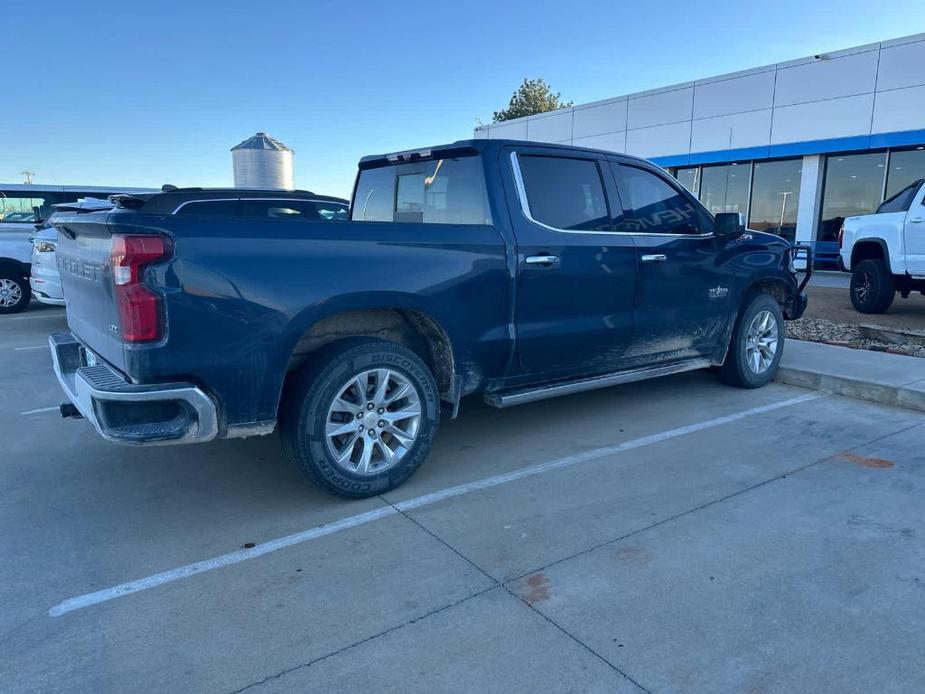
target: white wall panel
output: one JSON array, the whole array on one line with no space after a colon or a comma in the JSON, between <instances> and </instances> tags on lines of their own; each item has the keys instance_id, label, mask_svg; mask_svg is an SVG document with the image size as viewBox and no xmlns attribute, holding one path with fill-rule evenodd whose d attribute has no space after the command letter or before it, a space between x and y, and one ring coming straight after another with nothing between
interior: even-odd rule
<instances>
[{"instance_id":1,"label":"white wall panel","mask_svg":"<svg viewBox=\"0 0 925 694\"><path fill-rule=\"evenodd\" d=\"M473 139L489 139L488 129L487 127L478 127L474 129Z\"/></svg>"},{"instance_id":2,"label":"white wall panel","mask_svg":"<svg viewBox=\"0 0 925 694\"><path fill-rule=\"evenodd\" d=\"M527 119L527 138L532 141L553 142L563 142L570 141L572 134L572 109L564 109L563 111L550 115L541 115Z\"/></svg>"},{"instance_id":3,"label":"white wall panel","mask_svg":"<svg viewBox=\"0 0 925 694\"><path fill-rule=\"evenodd\" d=\"M685 121L691 119L693 96L693 87L686 88L629 98L627 120L627 128L631 129Z\"/></svg>"},{"instance_id":4,"label":"white wall panel","mask_svg":"<svg viewBox=\"0 0 925 694\"><path fill-rule=\"evenodd\" d=\"M876 133L909 130L925 129L925 86L881 92L876 94L872 131ZM925 62L921 68L925 71Z\"/></svg>"},{"instance_id":5,"label":"white wall panel","mask_svg":"<svg viewBox=\"0 0 925 694\"><path fill-rule=\"evenodd\" d=\"M769 145L770 140L771 120L771 108L760 111L754 111L727 116L695 120L693 124L691 138L691 151L696 152L720 150Z\"/></svg>"},{"instance_id":6,"label":"white wall panel","mask_svg":"<svg viewBox=\"0 0 925 694\"><path fill-rule=\"evenodd\" d=\"M688 153L691 133L691 121L627 131L626 152L637 156L648 157L684 154Z\"/></svg>"},{"instance_id":7,"label":"white wall panel","mask_svg":"<svg viewBox=\"0 0 925 694\"><path fill-rule=\"evenodd\" d=\"M809 103L775 109L771 139L771 144L775 144L869 134L873 103L873 94L862 95Z\"/></svg>"},{"instance_id":8,"label":"white wall panel","mask_svg":"<svg viewBox=\"0 0 925 694\"><path fill-rule=\"evenodd\" d=\"M578 107L574 109L573 132L573 137L577 138L626 130L627 100L621 100L608 103L586 107Z\"/></svg>"},{"instance_id":9,"label":"white wall panel","mask_svg":"<svg viewBox=\"0 0 925 694\"><path fill-rule=\"evenodd\" d=\"M778 70L775 98L775 106L779 106L859 94L874 91L877 68L878 51L870 51L837 58L818 61Z\"/></svg>"},{"instance_id":10,"label":"white wall panel","mask_svg":"<svg viewBox=\"0 0 925 694\"><path fill-rule=\"evenodd\" d=\"M626 131L609 133L580 138L575 138L572 143L575 146L585 147L612 151L621 153L626 151Z\"/></svg>"},{"instance_id":11,"label":"white wall panel","mask_svg":"<svg viewBox=\"0 0 925 694\"><path fill-rule=\"evenodd\" d=\"M925 84L925 40L882 49L881 54L877 90L886 90Z\"/></svg>"},{"instance_id":12,"label":"white wall panel","mask_svg":"<svg viewBox=\"0 0 925 694\"><path fill-rule=\"evenodd\" d=\"M489 131L489 139L514 139L523 140L527 139L527 125L526 120L517 120L517 121L497 123L491 125Z\"/></svg>"},{"instance_id":13,"label":"white wall panel","mask_svg":"<svg viewBox=\"0 0 925 694\"><path fill-rule=\"evenodd\" d=\"M694 85L694 106L693 113L695 119L762 109L768 109L773 105L774 87L774 72L770 71L727 80Z\"/></svg>"}]
</instances>

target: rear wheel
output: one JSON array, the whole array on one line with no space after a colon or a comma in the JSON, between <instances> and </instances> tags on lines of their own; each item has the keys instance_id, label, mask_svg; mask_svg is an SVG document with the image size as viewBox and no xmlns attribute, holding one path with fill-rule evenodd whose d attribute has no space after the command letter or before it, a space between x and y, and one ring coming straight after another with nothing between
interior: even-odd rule
<instances>
[{"instance_id":1,"label":"rear wheel","mask_svg":"<svg viewBox=\"0 0 925 694\"><path fill-rule=\"evenodd\" d=\"M18 313L24 310L28 306L31 296L28 279L15 274L7 270L0 270L0 314Z\"/></svg>"},{"instance_id":2,"label":"rear wheel","mask_svg":"<svg viewBox=\"0 0 925 694\"><path fill-rule=\"evenodd\" d=\"M777 370L784 346L785 329L781 308L773 297L765 293L758 293L747 300L737 319L726 359L718 372L721 379L728 384L744 388L759 388L772 380Z\"/></svg>"},{"instance_id":3,"label":"rear wheel","mask_svg":"<svg viewBox=\"0 0 925 694\"><path fill-rule=\"evenodd\" d=\"M397 344L381 341L349 340L324 350L311 368L302 373L288 390L281 410L281 434L289 456L307 478L329 491L342 496L358 498L374 496L399 486L420 466L430 449L439 421L439 400L435 380L429 369L415 353Z\"/></svg>"},{"instance_id":4,"label":"rear wheel","mask_svg":"<svg viewBox=\"0 0 925 694\"><path fill-rule=\"evenodd\" d=\"M876 258L861 261L854 269L851 277L850 288L851 301L855 309L861 313L872 314L884 313L888 310L894 300L895 290L891 273L882 259Z\"/></svg>"}]
</instances>

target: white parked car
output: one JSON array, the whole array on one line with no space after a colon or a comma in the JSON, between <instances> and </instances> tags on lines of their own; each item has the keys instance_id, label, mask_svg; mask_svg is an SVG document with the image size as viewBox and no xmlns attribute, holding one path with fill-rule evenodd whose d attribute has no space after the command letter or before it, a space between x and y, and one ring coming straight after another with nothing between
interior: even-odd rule
<instances>
[{"instance_id":1,"label":"white parked car","mask_svg":"<svg viewBox=\"0 0 925 694\"><path fill-rule=\"evenodd\" d=\"M31 237L33 247L31 261L30 285L33 297L41 303L60 306L65 304L56 260L57 232L52 223L55 216L64 211L109 209L113 204L105 200L88 197L77 203L69 203L54 205L54 210L45 221L36 225L36 233Z\"/></svg>"},{"instance_id":2,"label":"white parked car","mask_svg":"<svg viewBox=\"0 0 925 694\"><path fill-rule=\"evenodd\" d=\"M34 225L48 216L57 204L74 203L87 198L103 199L114 193L152 192L151 189L90 187L86 186L52 186L37 184L0 184L0 315L26 310L31 296L30 277L33 248L30 238L34 233Z\"/></svg>"},{"instance_id":3,"label":"white parked car","mask_svg":"<svg viewBox=\"0 0 925 694\"><path fill-rule=\"evenodd\" d=\"M873 214L846 218L839 234L840 262L842 269L852 273L850 291L852 303L860 313L884 313L891 305L897 292L905 299L913 292L925 293L925 178L911 184L881 204Z\"/></svg>"},{"instance_id":4,"label":"white parked car","mask_svg":"<svg viewBox=\"0 0 925 694\"><path fill-rule=\"evenodd\" d=\"M53 305L64 305L64 301L60 279L56 264L57 233L53 226L47 225L47 219L45 224L40 227L32 238L33 247L31 263L30 285L32 293L35 299L42 303Z\"/></svg>"}]
</instances>

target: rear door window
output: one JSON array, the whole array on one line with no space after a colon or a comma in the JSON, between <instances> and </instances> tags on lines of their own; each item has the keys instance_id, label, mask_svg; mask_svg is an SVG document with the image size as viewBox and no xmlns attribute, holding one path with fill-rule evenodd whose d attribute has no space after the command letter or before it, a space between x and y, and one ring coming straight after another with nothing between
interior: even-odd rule
<instances>
[{"instance_id":1,"label":"rear door window","mask_svg":"<svg viewBox=\"0 0 925 694\"><path fill-rule=\"evenodd\" d=\"M908 186L885 201L877 208L876 213L882 213L903 212L908 211L921 185L921 180Z\"/></svg>"},{"instance_id":2,"label":"rear door window","mask_svg":"<svg viewBox=\"0 0 925 694\"><path fill-rule=\"evenodd\" d=\"M315 209L320 219L331 221L343 221L347 219L348 215L348 205L331 201L311 201L311 204Z\"/></svg>"},{"instance_id":3,"label":"rear door window","mask_svg":"<svg viewBox=\"0 0 925 694\"><path fill-rule=\"evenodd\" d=\"M626 230L640 233L701 234L700 216L697 208L687 195L664 179L652 172L635 166L620 164L618 169L622 182L621 193L631 212L630 217L625 223Z\"/></svg>"},{"instance_id":4,"label":"rear door window","mask_svg":"<svg viewBox=\"0 0 925 694\"><path fill-rule=\"evenodd\" d=\"M241 199L239 207L239 213L242 217L261 219L270 219L284 221L316 221L320 219L319 213L313 204L304 200L270 199Z\"/></svg>"},{"instance_id":5,"label":"rear door window","mask_svg":"<svg viewBox=\"0 0 925 694\"><path fill-rule=\"evenodd\" d=\"M612 229L604 187L598 163L594 160L548 156L519 155L518 160L530 214L533 220L555 229L573 231L608 231Z\"/></svg>"},{"instance_id":6,"label":"rear door window","mask_svg":"<svg viewBox=\"0 0 925 694\"><path fill-rule=\"evenodd\" d=\"M194 201L183 204L176 212L177 215L229 216L236 215L237 199L226 199L224 200L198 201Z\"/></svg>"},{"instance_id":7,"label":"rear door window","mask_svg":"<svg viewBox=\"0 0 925 694\"><path fill-rule=\"evenodd\" d=\"M361 170L355 193L351 219L357 221L475 225L488 225L492 223L480 158L476 156L464 156Z\"/></svg>"}]
</instances>

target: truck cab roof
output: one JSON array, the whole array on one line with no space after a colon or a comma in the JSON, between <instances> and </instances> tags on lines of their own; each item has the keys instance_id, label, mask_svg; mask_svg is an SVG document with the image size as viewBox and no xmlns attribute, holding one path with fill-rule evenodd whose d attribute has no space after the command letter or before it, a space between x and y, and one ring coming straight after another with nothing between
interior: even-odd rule
<instances>
[{"instance_id":1,"label":"truck cab roof","mask_svg":"<svg viewBox=\"0 0 925 694\"><path fill-rule=\"evenodd\" d=\"M558 149L571 152L585 152L609 156L615 156L651 165L647 160L632 155L606 150L556 143L509 139L481 139L460 140L450 143L390 153L364 156L360 161L360 168L374 168L378 166L439 158L444 157L492 153L506 146L531 147L550 149Z\"/></svg>"}]
</instances>

